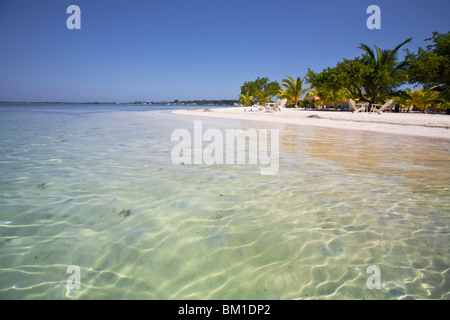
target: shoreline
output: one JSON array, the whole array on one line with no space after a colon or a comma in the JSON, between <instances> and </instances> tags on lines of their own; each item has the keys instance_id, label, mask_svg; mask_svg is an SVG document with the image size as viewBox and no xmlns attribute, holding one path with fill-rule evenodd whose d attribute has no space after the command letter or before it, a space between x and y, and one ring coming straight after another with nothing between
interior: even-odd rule
<instances>
[{"instance_id":1,"label":"shoreline","mask_svg":"<svg viewBox=\"0 0 450 320\"><path fill-rule=\"evenodd\" d=\"M397 134L433 138L450 139L450 116L437 114L409 113L385 113L381 114L365 112L366 113L356 113L336 111L311 111L295 109L286 109L280 112L271 113L261 112L244 112L243 107L232 107L228 108L190 109L177 110L171 113L182 115L210 117L233 119L241 120L274 122L278 123L340 129L376 132L399 135Z\"/></svg>"}]
</instances>

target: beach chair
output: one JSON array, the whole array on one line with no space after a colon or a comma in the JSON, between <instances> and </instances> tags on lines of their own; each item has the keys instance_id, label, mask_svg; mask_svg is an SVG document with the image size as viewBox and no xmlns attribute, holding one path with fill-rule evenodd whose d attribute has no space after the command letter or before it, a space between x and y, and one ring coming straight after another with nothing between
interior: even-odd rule
<instances>
[{"instance_id":1,"label":"beach chair","mask_svg":"<svg viewBox=\"0 0 450 320\"><path fill-rule=\"evenodd\" d=\"M287 99L282 99L281 101L280 99L278 105L274 106L274 109L277 111L281 111L285 109L285 106L287 102Z\"/></svg>"},{"instance_id":2,"label":"beach chair","mask_svg":"<svg viewBox=\"0 0 450 320\"><path fill-rule=\"evenodd\" d=\"M266 103L264 107L267 113L268 112L272 112L281 111L284 109L287 102L287 99L279 99L274 103Z\"/></svg>"},{"instance_id":3,"label":"beach chair","mask_svg":"<svg viewBox=\"0 0 450 320\"><path fill-rule=\"evenodd\" d=\"M280 99L275 102L273 102L265 103L265 105L263 107L263 111L268 112L273 112L278 110L276 109L280 101Z\"/></svg>"},{"instance_id":4,"label":"beach chair","mask_svg":"<svg viewBox=\"0 0 450 320\"><path fill-rule=\"evenodd\" d=\"M275 102L269 102L264 105L264 111L268 112L272 112L276 111L276 108L280 101L280 99L279 99Z\"/></svg>"},{"instance_id":5,"label":"beach chair","mask_svg":"<svg viewBox=\"0 0 450 320\"><path fill-rule=\"evenodd\" d=\"M275 108L270 106L270 105L267 104L263 106L264 110L262 111L274 113L272 112L276 111Z\"/></svg>"},{"instance_id":6,"label":"beach chair","mask_svg":"<svg viewBox=\"0 0 450 320\"><path fill-rule=\"evenodd\" d=\"M249 112L262 111L262 106L258 103L255 105L253 105L249 107L244 107L244 112Z\"/></svg>"},{"instance_id":7,"label":"beach chair","mask_svg":"<svg viewBox=\"0 0 450 320\"><path fill-rule=\"evenodd\" d=\"M360 112L365 111L367 104L367 103L356 104L354 100L350 99L349 102L349 107L350 111L353 111L353 113L356 113Z\"/></svg>"},{"instance_id":8,"label":"beach chair","mask_svg":"<svg viewBox=\"0 0 450 320\"><path fill-rule=\"evenodd\" d=\"M393 102L392 98L391 100L387 101L384 105L374 104L373 104L371 108L371 112L377 112L378 114L382 114L383 112L391 109ZM380 109L377 108L380 107Z\"/></svg>"}]
</instances>

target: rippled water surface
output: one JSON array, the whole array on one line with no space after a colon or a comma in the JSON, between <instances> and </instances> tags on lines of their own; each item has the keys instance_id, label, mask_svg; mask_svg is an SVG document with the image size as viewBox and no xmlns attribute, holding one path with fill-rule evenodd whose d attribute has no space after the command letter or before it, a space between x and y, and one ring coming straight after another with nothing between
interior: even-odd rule
<instances>
[{"instance_id":1,"label":"rippled water surface","mask_svg":"<svg viewBox=\"0 0 450 320\"><path fill-rule=\"evenodd\" d=\"M380 299L450 299L450 153L448 140L386 135L375 133L207 118L200 119L172 114L160 106L156 111L130 106L0 105L0 299ZM177 127L193 131L194 120L202 120L204 128L228 129L275 128L280 130L280 168L276 175L260 175L260 165L173 165L170 154L176 143L171 141L171 134ZM67 287L67 268L72 265L80 267L81 289ZM368 289L367 282L372 274L367 272L368 266L379 266L380 289ZM132 210L125 216L122 210Z\"/></svg>"}]
</instances>

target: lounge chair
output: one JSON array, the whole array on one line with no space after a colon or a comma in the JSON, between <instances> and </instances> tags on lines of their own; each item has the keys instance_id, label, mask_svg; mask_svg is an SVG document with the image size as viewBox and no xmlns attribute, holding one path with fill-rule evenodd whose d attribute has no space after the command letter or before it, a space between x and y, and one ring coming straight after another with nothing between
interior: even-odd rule
<instances>
[{"instance_id":1,"label":"lounge chair","mask_svg":"<svg viewBox=\"0 0 450 320\"><path fill-rule=\"evenodd\" d=\"M371 108L371 112L379 112L377 113L381 114L385 111L386 111L392 107L393 101L392 99L388 101L383 105L375 104L373 104ZM380 107L380 109L377 108Z\"/></svg>"},{"instance_id":2,"label":"lounge chair","mask_svg":"<svg viewBox=\"0 0 450 320\"><path fill-rule=\"evenodd\" d=\"M244 112L263 111L262 110L263 107L258 103L255 105L253 105L249 107L244 107Z\"/></svg>"},{"instance_id":3,"label":"lounge chair","mask_svg":"<svg viewBox=\"0 0 450 320\"><path fill-rule=\"evenodd\" d=\"M264 107L267 113L268 112L281 111L284 109L287 102L287 99L280 99L273 103L266 103Z\"/></svg>"},{"instance_id":4,"label":"lounge chair","mask_svg":"<svg viewBox=\"0 0 450 320\"><path fill-rule=\"evenodd\" d=\"M365 111L367 104L368 103L364 103L356 104L354 100L350 99L349 102L349 107L350 111L353 111L353 113L359 113L357 112Z\"/></svg>"},{"instance_id":5,"label":"lounge chair","mask_svg":"<svg viewBox=\"0 0 450 320\"><path fill-rule=\"evenodd\" d=\"M274 106L274 109L276 109L276 111L281 111L285 109L285 106L287 102L287 99L282 99L281 101L280 99L278 105Z\"/></svg>"},{"instance_id":6,"label":"lounge chair","mask_svg":"<svg viewBox=\"0 0 450 320\"><path fill-rule=\"evenodd\" d=\"M263 106L264 110L262 111L268 112L272 112L276 111L275 107L271 107L271 106L267 104Z\"/></svg>"},{"instance_id":7,"label":"lounge chair","mask_svg":"<svg viewBox=\"0 0 450 320\"><path fill-rule=\"evenodd\" d=\"M264 107L264 111L268 112L272 112L276 111L276 108L279 103L280 103L280 99L279 99L275 102L271 102L265 103Z\"/></svg>"}]
</instances>

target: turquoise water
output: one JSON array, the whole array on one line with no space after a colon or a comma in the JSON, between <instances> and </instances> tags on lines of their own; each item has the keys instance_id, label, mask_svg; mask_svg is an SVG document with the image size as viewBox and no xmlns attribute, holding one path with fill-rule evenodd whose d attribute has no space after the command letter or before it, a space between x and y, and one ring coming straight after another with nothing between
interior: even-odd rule
<instances>
[{"instance_id":1,"label":"turquoise water","mask_svg":"<svg viewBox=\"0 0 450 320\"><path fill-rule=\"evenodd\" d=\"M448 140L378 134L373 133L211 118L197 118L171 114L168 107L57 105L0 105L0 299L450 299L450 281L450 153ZM204 128L230 129L275 128L280 130L280 167L277 175L261 176L259 165L173 165L170 154L176 143L171 141L171 133L178 128L193 129L194 120L202 120ZM67 287L67 268L72 265L80 267L80 290ZM367 268L374 265L380 269L380 289L369 289ZM131 210L128 216L121 214L122 210Z\"/></svg>"}]
</instances>

